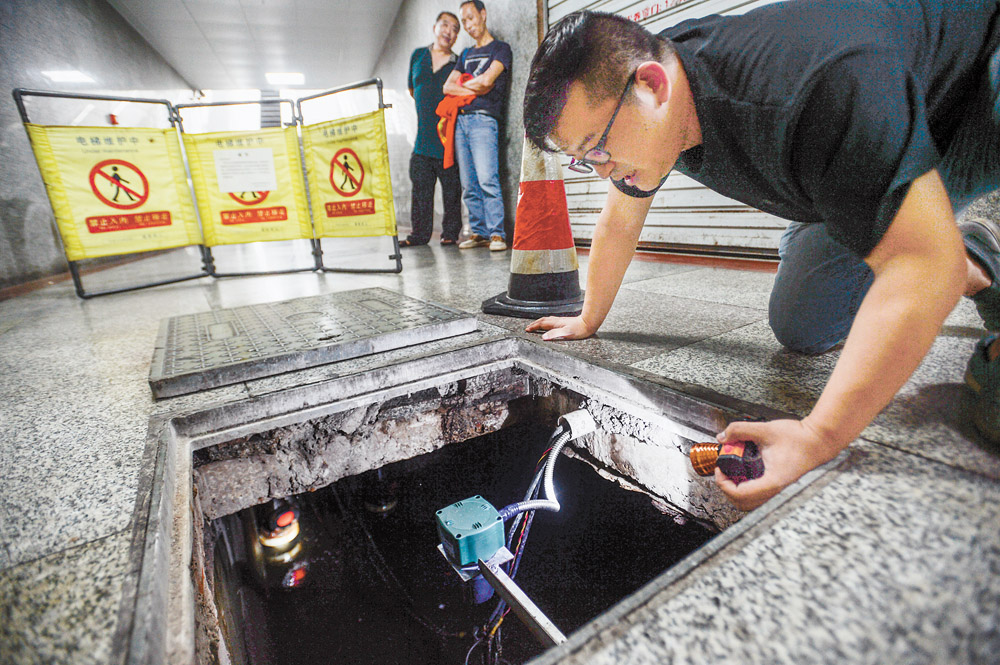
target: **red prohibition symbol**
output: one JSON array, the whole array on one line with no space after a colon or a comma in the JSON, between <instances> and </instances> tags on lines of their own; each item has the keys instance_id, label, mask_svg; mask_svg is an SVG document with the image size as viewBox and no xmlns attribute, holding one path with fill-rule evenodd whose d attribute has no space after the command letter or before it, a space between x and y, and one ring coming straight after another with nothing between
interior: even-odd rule
<instances>
[{"instance_id":1,"label":"red prohibition symbol","mask_svg":"<svg viewBox=\"0 0 1000 665\"><path fill-rule=\"evenodd\" d=\"M350 197L360 193L365 174L363 165L355 152L349 148L342 148L334 156L331 162L330 181L332 186L337 192L346 197Z\"/></svg>"},{"instance_id":2,"label":"red prohibition symbol","mask_svg":"<svg viewBox=\"0 0 1000 665\"><path fill-rule=\"evenodd\" d=\"M262 203L266 199L270 192L269 190L259 191L252 191L248 190L239 193L233 192L228 193L231 198L242 205L251 206Z\"/></svg>"},{"instance_id":3,"label":"red prohibition symbol","mask_svg":"<svg viewBox=\"0 0 1000 665\"><path fill-rule=\"evenodd\" d=\"M149 183L145 176L135 165L121 159L109 159L97 163L91 170L89 176L89 183L92 190L99 200L111 207L123 210L135 209L145 203L149 195Z\"/></svg>"}]
</instances>

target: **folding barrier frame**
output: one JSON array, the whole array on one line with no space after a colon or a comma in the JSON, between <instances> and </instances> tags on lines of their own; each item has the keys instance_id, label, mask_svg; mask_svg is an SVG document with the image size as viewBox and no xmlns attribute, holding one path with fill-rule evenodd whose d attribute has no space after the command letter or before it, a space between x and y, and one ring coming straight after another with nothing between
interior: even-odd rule
<instances>
[{"instance_id":1,"label":"folding barrier frame","mask_svg":"<svg viewBox=\"0 0 1000 665\"><path fill-rule=\"evenodd\" d=\"M377 89L379 109L391 108L391 104L385 104L383 100L383 84L381 79L376 77L360 81L305 97L296 100L297 125L301 131L305 126L302 110L302 103L308 101L351 90L375 85ZM382 269L372 268L365 269L357 268L330 268L323 265L321 239L317 233L317 245L319 269L325 272L368 273L400 273L402 269L401 255L397 233L392 236L394 251L388 258L395 261L395 267ZM306 190L310 205L310 211L312 211L311 194L307 186ZM305 159L303 155L303 163L305 166ZM314 229L317 227L314 219Z\"/></svg>"},{"instance_id":2,"label":"folding barrier frame","mask_svg":"<svg viewBox=\"0 0 1000 665\"><path fill-rule=\"evenodd\" d=\"M171 103L167 100L70 93L25 89L13 89L13 96L23 123L28 124L30 120L23 99L28 96L108 101L116 101L149 104L160 104L166 107L170 124L176 130L179 117ZM82 299L131 291L196 279L210 275L211 256L204 245L198 245L202 258L202 272L196 274L156 281L138 285L93 292L86 292L77 261L67 259L77 295ZM60 239L62 242L62 233L60 229Z\"/></svg>"},{"instance_id":3,"label":"folding barrier frame","mask_svg":"<svg viewBox=\"0 0 1000 665\"><path fill-rule=\"evenodd\" d=\"M207 258L206 268L211 276L216 278L286 274L302 272L318 271L323 269L322 260L322 252L318 241L315 237L309 239L314 262L314 267L286 269L269 271L220 273L216 270L211 247L205 245L205 251ZM175 106L178 118L178 123L182 136L185 132L183 124L182 109L216 107L253 104L258 105L265 103L265 99L253 101L240 101L179 104ZM267 99L266 103L289 104L292 110L293 122L298 126L299 119L296 113L296 104L290 99ZM196 209L204 231L204 223L201 219L201 212L198 207L197 196L193 196ZM304 165L304 158L300 139L299 144L300 159ZM305 187L307 199L309 195L308 187ZM309 212L311 219L311 208Z\"/></svg>"},{"instance_id":4,"label":"folding barrier frame","mask_svg":"<svg viewBox=\"0 0 1000 665\"><path fill-rule=\"evenodd\" d=\"M316 232L316 225L313 219L314 238L310 239L315 267L283 270L239 273L220 273L216 271L211 249L202 243L198 245L202 261L202 271L195 274L155 281L133 286L86 292L77 260L66 258L78 297L85 299L181 282L208 276L213 277L248 276L291 273L312 271L352 273L400 273L402 269L398 232L392 235L394 253L387 257L395 263L393 268L333 268L325 266L323 262L322 240ZM30 119L22 98L30 96L53 98L126 102L144 104L156 104L165 106L167 110L167 119L174 130L183 155L185 150L182 135L183 127L179 109L185 108L247 104L259 104L263 101L198 103L174 105L167 100L73 93L17 88L12 91L22 122L29 125ZM295 100L293 106L293 117L299 138L300 157L305 177L306 162L302 143L301 130L305 126L301 103L335 94L375 85L378 97L378 109L391 108L391 104L384 104L382 79L376 77L349 84ZM190 191L191 198L199 226L202 226L196 196ZM312 219L311 193L307 185L305 188L309 213ZM190 169L187 159L182 159L189 183L191 178ZM292 104L292 99L269 100ZM60 229L60 242L63 235Z\"/></svg>"}]
</instances>

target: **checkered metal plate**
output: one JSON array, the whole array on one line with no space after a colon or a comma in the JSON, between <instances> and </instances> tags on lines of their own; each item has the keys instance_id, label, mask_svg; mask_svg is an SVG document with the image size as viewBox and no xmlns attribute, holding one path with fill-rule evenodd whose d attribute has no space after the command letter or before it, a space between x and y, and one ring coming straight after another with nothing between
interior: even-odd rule
<instances>
[{"instance_id":1,"label":"checkered metal plate","mask_svg":"<svg viewBox=\"0 0 1000 665\"><path fill-rule=\"evenodd\" d=\"M162 321L148 382L156 398L169 397L402 347L442 339L476 330L476 318L468 313L408 297L379 287L173 317Z\"/></svg>"}]
</instances>

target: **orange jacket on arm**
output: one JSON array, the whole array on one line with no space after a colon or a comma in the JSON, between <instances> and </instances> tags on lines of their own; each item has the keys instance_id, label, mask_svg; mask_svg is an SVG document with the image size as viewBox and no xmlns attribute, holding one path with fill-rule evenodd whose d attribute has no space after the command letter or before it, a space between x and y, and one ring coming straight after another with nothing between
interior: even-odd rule
<instances>
[{"instance_id":1,"label":"orange jacket on arm","mask_svg":"<svg viewBox=\"0 0 1000 665\"><path fill-rule=\"evenodd\" d=\"M436 108L436 112L440 117L437 127L438 134L444 149L443 166L446 170L454 164L454 134L456 121L459 109L475 100L476 94L470 94L465 96L446 95ZM472 75L468 73L461 73L459 80L460 85L472 79Z\"/></svg>"}]
</instances>

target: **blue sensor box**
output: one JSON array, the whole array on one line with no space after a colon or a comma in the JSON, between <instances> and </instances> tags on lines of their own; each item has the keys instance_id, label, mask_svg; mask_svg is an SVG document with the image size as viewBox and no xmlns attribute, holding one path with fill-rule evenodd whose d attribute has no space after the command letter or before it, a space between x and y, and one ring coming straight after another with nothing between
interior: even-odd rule
<instances>
[{"instance_id":1,"label":"blue sensor box","mask_svg":"<svg viewBox=\"0 0 1000 665\"><path fill-rule=\"evenodd\" d=\"M500 549L505 546L505 534L503 521L496 508L482 497L478 495L450 505L436 512L438 535L449 561L460 567L475 564L479 559L488 560Z\"/></svg>"}]
</instances>

